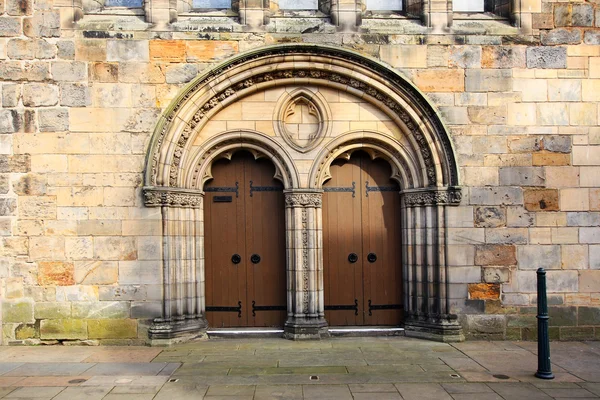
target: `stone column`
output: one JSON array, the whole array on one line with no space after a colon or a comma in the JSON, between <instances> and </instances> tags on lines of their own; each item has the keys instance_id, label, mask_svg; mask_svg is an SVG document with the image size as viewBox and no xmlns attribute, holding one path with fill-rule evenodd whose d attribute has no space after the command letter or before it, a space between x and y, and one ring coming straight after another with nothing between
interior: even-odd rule
<instances>
[{"instance_id":1,"label":"stone column","mask_svg":"<svg viewBox=\"0 0 600 400\"><path fill-rule=\"evenodd\" d=\"M284 336L290 339L314 339L328 336L327 323L324 316L323 258L322 247L322 190L295 189L285 191L286 215L286 247L287 269L287 317Z\"/></svg>"},{"instance_id":2,"label":"stone column","mask_svg":"<svg viewBox=\"0 0 600 400\"><path fill-rule=\"evenodd\" d=\"M204 289L203 220L203 193L169 188L144 188L146 207L161 207L162 216L163 258L162 262L163 282L163 308L161 318L156 318L148 333L153 344L162 344L192 337L204 336L208 324L204 315L205 308Z\"/></svg>"},{"instance_id":3,"label":"stone column","mask_svg":"<svg viewBox=\"0 0 600 400\"><path fill-rule=\"evenodd\" d=\"M448 342L464 340L457 316L449 313L448 287L448 272L446 262L446 207L460 203L460 191L456 188L432 188L432 189L404 192L402 198L402 219L403 245L406 250L403 259L405 290L405 327L407 336L418 337Z\"/></svg>"},{"instance_id":4,"label":"stone column","mask_svg":"<svg viewBox=\"0 0 600 400\"><path fill-rule=\"evenodd\" d=\"M357 27L361 25L362 7L357 2L357 0L331 0L331 5L330 14L332 23L336 26L338 31L343 32L353 32L357 31Z\"/></svg>"},{"instance_id":5,"label":"stone column","mask_svg":"<svg viewBox=\"0 0 600 400\"><path fill-rule=\"evenodd\" d=\"M144 0L144 7L146 22L153 24L156 29L166 29L170 23L176 22L177 18L177 0Z\"/></svg>"}]
</instances>

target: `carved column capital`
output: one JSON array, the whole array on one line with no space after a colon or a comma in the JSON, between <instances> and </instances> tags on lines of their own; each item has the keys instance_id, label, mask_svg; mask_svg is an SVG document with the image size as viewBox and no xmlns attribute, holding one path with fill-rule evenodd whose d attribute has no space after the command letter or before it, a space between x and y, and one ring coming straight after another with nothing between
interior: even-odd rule
<instances>
[{"instance_id":1,"label":"carved column capital","mask_svg":"<svg viewBox=\"0 0 600 400\"><path fill-rule=\"evenodd\" d=\"M323 190L290 190L285 192L284 190L286 207L290 208L299 207L322 208L322 202Z\"/></svg>"},{"instance_id":2,"label":"carved column capital","mask_svg":"<svg viewBox=\"0 0 600 400\"><path fill-rule=\"evenodd\" d=\"M430 188L423 190L407 191L402 193L405 206L410 207L414 207L438 205L453 205L455 206L460 204L462 197L461 187L446 187L444 188Z\"/></svg>"},{"instance_id":3,"label":"carved column capital","mask_svg":"<svg viewBox=\"0 0 600 400\"><path fill-rule=\"evenodd\" d=\"M202 208L204 194L203 192L193 191L182 189L162 187L143 187L144 202L147 207L159 207L166 206L188 208Z\"/></svg>"}]
</instances>

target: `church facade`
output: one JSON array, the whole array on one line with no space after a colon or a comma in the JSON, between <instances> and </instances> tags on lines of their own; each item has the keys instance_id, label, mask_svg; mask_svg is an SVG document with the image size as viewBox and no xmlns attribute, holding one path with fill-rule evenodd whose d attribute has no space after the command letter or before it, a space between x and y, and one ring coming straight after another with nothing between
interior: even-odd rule
<instances>
[{"instance_id":1,"label":"church facade","mask_svg":"<svg viewBox=\"0 0 600 400\"><path fill-rule=\"evenodd\" d=\"M532 340L536 338L536 269L547 269L551 339L600 339L600 5L593 0L577 2L482 0L110 0L98 1L6 0L0 18L0 279L2 343L168 344L227 330L277 332L287 339L318 339L343 330L376 329L435 340L494 339Z\"/></svg>"}]
</instances>

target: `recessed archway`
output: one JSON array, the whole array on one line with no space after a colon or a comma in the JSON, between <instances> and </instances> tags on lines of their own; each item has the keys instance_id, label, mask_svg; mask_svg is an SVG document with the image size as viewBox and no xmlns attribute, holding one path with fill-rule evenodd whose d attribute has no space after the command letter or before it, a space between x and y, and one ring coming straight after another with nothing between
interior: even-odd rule
<instances>
[{"instance_id":1,"label":"recessed archway","mask_svg":"<svg viewBox=\"0 0 600 400\"><path fill-rule=\"evenodd\" d=\"M161 206L163 211L163 264L165 295L163 316L149 332L156 337L174 337L189 329L200 329L198 324L176 325L174 321L202 321L205 309L202 265L203 227L196 210L202 209L204 184L210 177L213 160L230 157L239 147L271 159L285 188L286 214L288 297L286 331L293 338L321 336L324 327L321 222L322 183L327 179L332 161L362 148L374 159L383 158L392 166L392 177L399 182L402 191L403 229L404 263L405 308L407 330L443 338L459 337L458 327L449 311L446 284L444 209L460 202L459 176L451 141L438 114L424 96L403 76L380 62L341 48L300 44L275 46L254 50L232 58L195 79L180 94L158 122L148 151L144 191L147 206ZM290 141L278 134L278 129L293 129L293 118L276 128L274 136L247 129L224 130L204 139L199 134L216 115L250 96L290 85L301 88L280 103L295 106L273 116L276 121L293 112L306 113L308 134ZM368 130L348 131L334 138L329 137L327 101L304 87L337 90L365 102L386 116L396 128L399 136ZM192 280L198 292L190 294L196 307L180 307L185 291L171 289L182 277ZM182 251L180 242L198 252ZM190 268L195 274L178 274ZM307 158L314 161L308 169Z\"/></svg>"}]
</instances>

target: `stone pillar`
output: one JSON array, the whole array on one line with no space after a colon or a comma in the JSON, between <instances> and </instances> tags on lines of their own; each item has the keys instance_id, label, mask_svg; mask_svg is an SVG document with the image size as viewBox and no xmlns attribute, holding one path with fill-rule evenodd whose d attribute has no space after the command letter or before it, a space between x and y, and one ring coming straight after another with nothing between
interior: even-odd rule
<instances>
[{"instance_id":1,"label":"stone pillar","mask_svg":"<svg viewBox=\"0 0 600 400\"><path fill-rule=\"evenodd\" d=\"M446 207L460 203L460 191L456 188L432 188L432 189L404 192L402 198L402 219L403 245L406 250L403 261L405 288L405 335L448 342L464 340L457 316L449 313L448 286L448 272L446 262Z\"/></svg>"},{"instance_id":2,"label":"stone pillar","mask_svg":"<svg viewBox=\"0 0 600 400\"><path fill-rule=\"evenodd\" d=\"M254 29L262 27L269 23L268 12L268 1L264 0L240 0L239 7L240 23Z\"/></svg>"},{"instance_id":3,"label":"stone pillar","mask_svg":"<svg viewBox=\"0 0 600 400\"><path fill-rule=\"evenodd\" d=\"M144 0L144 7L146 22L153 24L155 29L166 29L170 23L176 22L177 18L177 0Z\"/></svg>"},{"instance_id":4,"label":"stone pillar","mask_svg":"<svg viewBox=\"0 0 600 400\"><path fill-rule=\"evenodd\" d=\"M316 339L328 336L327 323L324 317L323 253L322 252L322 190L293 189L285 191L286 215L286 228L287 288L287 318L284 329L284 337L291 339Z\"/></svg>"},{"instance_id":5,"label":"stone pillar","mask_svg":"<svg viewBox=\"0 0 600 400\"><path fill-rule=\"evenodd\" d=\"M162 264L163 282L163 308L161 318L156 318L148 333L153 344L163 344L205 335L207 324L205 317L203 231L203 193L169 188L144 188L146 207L161 207L162 216L163 256Z\"/></svg>"},{"instance_id":6,"label":"stone pillar","mask_svg":"<svg viewBox=\"0 0 600 400\"><path fill-rule=\"evenodd\" d=\"M343 32L355 32L361 24L362 7L357 2L357 0L331 0L331 6L330 13L332 24L336 26L338 31Z\"/></svg>"}]
</instances>

